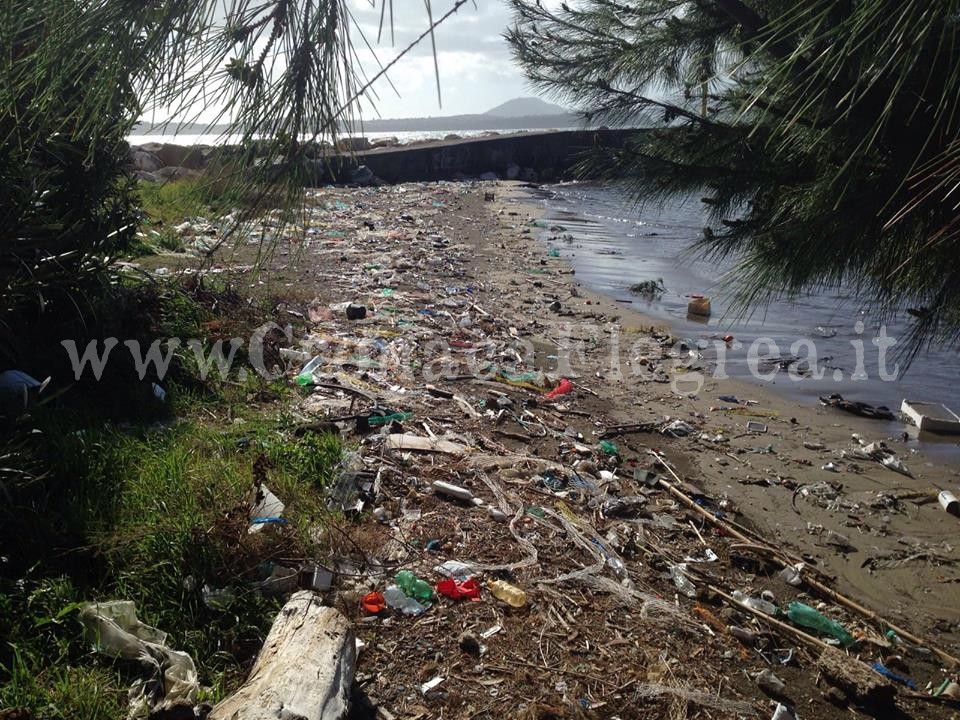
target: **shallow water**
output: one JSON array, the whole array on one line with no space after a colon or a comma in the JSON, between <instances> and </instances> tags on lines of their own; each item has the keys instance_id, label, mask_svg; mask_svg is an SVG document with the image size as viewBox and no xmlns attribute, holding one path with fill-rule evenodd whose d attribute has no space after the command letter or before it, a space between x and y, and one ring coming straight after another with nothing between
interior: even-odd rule
<instances>
[{"instance_id":1,"label":"shallow water","mask_svg":"<svg viewBox=\"0 0 960 720\"><path fill-rule=\"evenodd\" d=\"M571 263L583 285L621 301L627 306L655 318L668 321L679 335L698 340L705 358L714 360L719 339L730 333L743 347L726 349L725 371L729 376L755 380L748 357L750 347L759 337L775 341L781 357L790 354L793 343L807 338L815 349L822 380L781 371L764 383L792 396L815 401L817 396L839 392L846 398L887 406L896 413L904 398L940 401L960 411L956 352L942 348L918 355L906 373L893 378L897 349L903 346L908 327L906 313L886 325L886 335L900 343L888 350L885 368L888 380L881 379L880 350L874 343L880 324L843 288L810 294L792 301L778 301L757 310L746 320L730 316L730 295L721 288L721 280L730 267L695 259L685 253L706 223L697 198L656 207L637 207L617 189L584 184L561 184L542 189L538 196L546 207L545 222L555 230L543 232L544 239ZM659 299L642 299L628 290L637 281L662 279L667 291ZM686 315L689 294L703 294L712 298L712 315L708 320ZM899 432L905 428L899 423L878 422L878 431ZM858 372L857 351L851 341L863 341L863 368ZM755 346L755 356L778 355L764 344ZM805 359L811 354L810 347L797 346L793 353ZM924 442L944 442L941 438L924 434ZM949 441L950 455L957 448ZM858 334L858 321L864 325Z\"/></svg>"}]
</instances>

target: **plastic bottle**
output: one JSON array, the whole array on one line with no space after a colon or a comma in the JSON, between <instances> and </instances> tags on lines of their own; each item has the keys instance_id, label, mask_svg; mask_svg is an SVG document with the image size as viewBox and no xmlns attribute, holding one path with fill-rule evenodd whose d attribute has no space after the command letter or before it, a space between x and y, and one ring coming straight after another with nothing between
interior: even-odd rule
<instances>
[{"instance_id":1,"label":"plastic bottle","mask_svg":"<svg viewBox=\"0 0 960 720\"><path fill-rule=\"evenodd\" d=\"M753 609L764 613L768 615L775 616L779 613L779 609L775 604L765 600L745 595L742 591L737 590L730 594L738 602Z\"/></svg>"},{"instance_id":2,"label":"plastic bottle","mask_svg":"<svg viewBox=\"0 0 960 720\"><path fill-rule=\"evenodd\" d=\"M313 375L314 371L322 365L324 359L320 356L316 356L305 365L297 376L296 381L299 385L304 386L311 384L314 378Z\"/></svg>"},{"instance_id":3,"label":"plastic bottle","mask_svg":"<svg viewBox=\"0 0 960 720\"><path fill-rule=\"evenodd\" d=\"M434 591L430 584L419 578L412 572L408 570L402 570L396 574L395 581L405 594L423 603L428 603L434 596Z\"/></svg>"},{"instance_id":4,"label":"plastic bottle","mask_svg":"<svg viewBox=\"0 0 960 720\"><path fill-rule=\"evenodd\" d=\"M509 583L501 580L493 580L488 583L488 588L495 597L511 606L516 608L523 607L527 601L527 596L524 591Z\"/></svg>"},{"instance_id":5,"label":"plastic bottle","mask_svg":"<svg viewBox=\"0 0 960 720\"><path fill-rule=\"evenodd\" d=\"M845 646L849 647L856 644L856 639L841 625L819 613L816 609L802 603L794 601L789 604L787 611L787 617L795 624L815 630L823 634L832 636Z\"/></svg>"},{"instance_id":6,"label":"plastic bottle","mask_svg":"<svg viewBox=\"0 0 960 720\"><path fill-rule=\"evenodd\" d=\"M431 483L435 493L445 495L466 502L472 501L474 496L469 489L456 485L437 480Z\"/></svg>"},{"instance_id":7,"label":"plastic bottle","mask_svg":"<svg viewBox=\"0 0 960 720\"><path fill-rule=\"evenodd\" d=\"M697 590L695 586L683 572L684 568L683 564L679 565L670 565L670 575L676 587L681 593L690 598L694 598L697 594Z\"/></svg>"},{"instance_id":8,"label":"plastic bottle","mask_svg":"<svg viewBox=\"0 0 960 720\"><path fill-rule=\"evenodd\" d=\"M633 583L629 576L628 570L620 558L609 554L606 559L607 565L611 568L615 575L621 582L624 585L628 587L633 587Z\"/></svg>"},{"instance_id":9,"label":"plastic bottle","mask_svg":"<svg viewBox=\"0 0 960 720\"><path fill-rule=\"evenodd\" d=\"M384 590L383 597L389 607L393 609L401 611L404 615L412 616L416 616L425 612L427 608L423 605L413 598L407 595L396 585L390 585Z\"/></svg>"},{"instance_id":10,"label":"plastic bottle","mask_svg":"<svg viewBox=\"0 0 960 720\"><path fill-rule=\"evenodd\" d=\"M751 631L735 626L727 626L727 630L733 637L750 646L755 646L757 639L757 635Z\"/></svg>"}]
</instances>

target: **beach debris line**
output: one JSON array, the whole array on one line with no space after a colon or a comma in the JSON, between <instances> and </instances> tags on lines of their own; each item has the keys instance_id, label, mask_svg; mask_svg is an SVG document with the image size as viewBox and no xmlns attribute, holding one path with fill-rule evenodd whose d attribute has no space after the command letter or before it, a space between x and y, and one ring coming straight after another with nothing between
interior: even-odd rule
<instances>
[{"instance_id":1,"label":"beach debris line","mask_svg":"<svg viewBox=\"0 0 960 720\"><path fill-rule=\"evenodd\" d=\"M569 318L547 312L555 297L568 298L558 283L564 259L546 256L542 245L512 252L518 269L498 285L472 268L479 251L450 226L458 204L469 192L491 213L511 211L482 201L483 187L435 185L353 190L341 208L328 193L306 232L329 280L307 319L307 339L286 373L300 397L296 414L337 433L349 449L341 473L324 488L335 520L328 527L291 505L282 510L288 524L264 523L260 533L324 532L326 555L301 561L332 570L320 583L324 601L339 609L364 647L356 662L357 685L381 717L453 717L594 714L627 717L641 704L660 718L681 703L746 716L794 717L794 705L813 718L824 698L815 683L822 656L832 649L845 659L829 674L839 700L925 708L945 681L955 682L956 659L930 641L834 590L828 562L880 523L878 517L901 512L907 494L885 489L855 497L849 488L858 466L892 478L880 464L899 455L883 443L856 442L852 449L781 417L768 402L721 395L722 407L695 406L670 394L676 338L650 332L642 366L661 379L609 382L600 360L583 373L553 373L543 354L557 352L547 330ZM786 509L784 524L797 537L787 545L749 530L740 504L774 498ZM875 662L916 683L917 692L874 669ZM720 465L725 483L708 483L699 468ZM614 389L637 401L612 411L608 398ZM347 319L345 301L368 308L364 320ZM918 512L943 520L934 500ZM829 525L827 516L845 518L851 526ZM842 473L820 476L825 461ZM893 653L903 655L905 668L888 662ZM774 708L766 694L786 693ZM748 501L728 487L756 493ZM750 683L731 681L743 669ZM697 354L695 339L682 352ZM523 352L531 339L538 352Z\"/></svg>"}]
</instances>

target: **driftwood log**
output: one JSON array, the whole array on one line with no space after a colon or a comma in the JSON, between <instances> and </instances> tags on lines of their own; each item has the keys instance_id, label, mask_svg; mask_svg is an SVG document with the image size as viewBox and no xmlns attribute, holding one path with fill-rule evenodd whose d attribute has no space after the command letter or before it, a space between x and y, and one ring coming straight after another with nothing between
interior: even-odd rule
<instances>
[{"instance_id":1,"label":"driftwood log","mask_svg":"<svg viewBox=\"0 0 960 720\"><path fill-rule=\"evenodd\" d=\"M334 608L321 605L320 596L307 589L294 594L279 613L244 685L235 693L214 707L208 720L341 720L348 713L350 691L355 669L356 652L354 636L349 621Z\"/></svg>"},{"instance_id":2,"label":"driftwood log","mask_svg":"<svg viewBox=\"0 0 960 720\"><path fill-rule=\"evenodd\" d=\"M856 704L880 710L890 710L895 702L896 690L886 679L863 663L834 648L824 649L817 662L817 667L825 679L831 684L841 689Z\"/></svg>"}]
</instances>

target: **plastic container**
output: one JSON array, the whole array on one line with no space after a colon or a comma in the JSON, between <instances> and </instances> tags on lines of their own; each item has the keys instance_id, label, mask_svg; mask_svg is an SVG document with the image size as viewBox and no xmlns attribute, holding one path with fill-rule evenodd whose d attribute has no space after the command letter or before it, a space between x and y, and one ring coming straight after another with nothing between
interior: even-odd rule
<instances>
[{"instance_id":1,"label":"plastic container","mask_svg":"<svg viewBox=\"0 0 960 720\"><path fill-rule=\"evenodd\" d=\"M419 578L412 572L408 570L402 570L397 573L395 577L395 582L403 591L407 595L422 603L428 603L434 596L434 591L430 584Z\"/></svg>"},{"instance_id":2,"label":"plastic container","mask_svg":"<svg viewBox=\"0 0 960 720\"><path fill-rule=\"evenodd\" d=\"M396 585L390 585L384 590L383 597L387 605L391 608L399 611L408 616L417 616L424 613L427 608L415 599L407 595Z\"/></svg>"},{"instance_id":3,"label":"plastic container","mask_svg":"<svg viewBox=\"0 0 960 720\"><path fill-rule=\"evenodd\" d=\"M779 609L775 604L765 600L745 595L742 591L737 590L730 594L734 599L741 604L771 616L775 616L779 613Z\"/></svg>"},{"instance_id":4,"label":"plastic container","mask_svg":"<svg viewBox=\"0 0 960 720\"><path fill-rule=\"evenodd\" d=\"M469 489L456 485L437 480L431 484L435 493L451 497L466 502L471 502L474 497L472 493Z\"/></svg>"},{"instance_id":5,"label":"plastic container","mask_svg":"<svg viewBox=\"0 0 960 720\"><path fill-rule=\"evenodd\" d=\"M810 606L795 601L790 603L787 610L787 617L795 624L815 630L822 634L831 636L835 638L846 647L856 644L856 639L840 624L826 617Z\"/></svg>"},{"instance_id":6,"label":"plastic container","mask_svg":"<svg viewBox=\"0 0 960 720\"><path fill-rule=\"evenodd\" d=\"M525 606L527 602L527 594L519 588L507 582L500 580L493 580L488 583L488 588L493 595L498 599L513 607L518 608Z\"/></svg>"},{"instance_id":7,"label":"plastic container","mask_svg":"<svg viewBox=\"0 0 960 720\"><path fill-rule=\"evenodd\" d=\"M678 591L687 597L694 598L697 596L697 590L695 586L683 572L684 568L683 565L670 565L670 575Z\"/></svg>"},{"instance_id":8,"label":"plastic container","mask_svg":"<svg viewBox=\"0 0 960 720\"><path fill-rule=\"evenodd\" d=\"M759 688L769 694L776 696L783 696L786 691L786 684L769 669L764 669L755 676L755 680Z\"/></svg>"},{"instance_id":9,"label":"plastic container","mask_svg":"<svg viewBox=\"0 0 960 720\"><path fill-rule=\"evenodd\" d=\"M301 371L296 377L296 381L299 385L303 386L311 384L314 379L314 371L320 368L323 362L323 358L320 356L316 356L304 365Z\"/></svg>"},{"instance_id":10,"label":"plastic container","mask_svg":"<svg viewBox=\"0 0 960 720\"><path fill-rule=\"evenodd\" d=\"M960 514L960 501L951 491L943 490L938 495L938 501L945 512L954 515Z\"/></svg>"}]
</instances>

